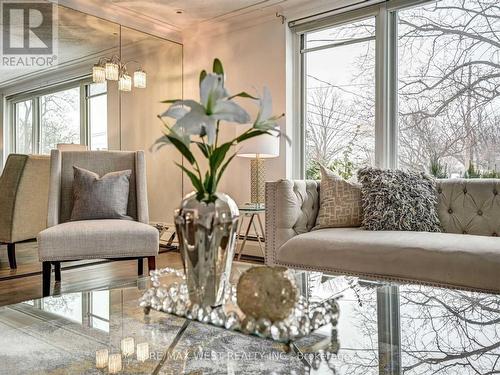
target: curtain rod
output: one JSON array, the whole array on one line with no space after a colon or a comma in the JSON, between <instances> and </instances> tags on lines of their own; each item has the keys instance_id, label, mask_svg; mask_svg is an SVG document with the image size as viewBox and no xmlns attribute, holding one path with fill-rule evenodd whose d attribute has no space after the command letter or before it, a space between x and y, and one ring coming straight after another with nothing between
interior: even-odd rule
<instances>
[{"instance_id":1,"label":"curtain rod","mask_svg":"<svg viewBox=\"0 0 500 375\"><path fill-rule=\"evenodd\" d=\"M353 4L349 4L333 9L326 11L321 12L311 15L303 17L290 21L288 24L290 28L326 17L337 14L370 6L376 4L386 2L389 0L363 0Z\"/></svg>"}]
</instances>

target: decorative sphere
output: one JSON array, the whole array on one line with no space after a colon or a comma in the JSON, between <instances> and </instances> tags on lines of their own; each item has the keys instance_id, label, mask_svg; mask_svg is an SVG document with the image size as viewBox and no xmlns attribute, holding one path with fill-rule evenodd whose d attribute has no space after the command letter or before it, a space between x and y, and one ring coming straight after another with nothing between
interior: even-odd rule
<instances>
[{"instance_id":1,"label":"decorative sphere","mask_svg":"<svg viewBox=\"0 0 500 375\"><path fill-rule=\"evenodd\" d=\"M288 270L283 267L255 267L251 268L242 274L238 282L237 289L237 303L240 309L248 316L254 317L256 319L265 318L273 322L284 319L290 315L296 302L298 293L294 284L284 273Z\"/></svg>"}]
</instances>

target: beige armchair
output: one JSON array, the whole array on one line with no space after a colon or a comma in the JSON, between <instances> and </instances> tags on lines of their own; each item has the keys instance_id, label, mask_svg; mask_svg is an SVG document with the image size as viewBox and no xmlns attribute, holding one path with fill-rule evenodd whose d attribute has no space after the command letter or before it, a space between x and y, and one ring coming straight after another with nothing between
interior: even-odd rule
<instances>
[{"instance_id":1,"label":"beige armchair","mask_svg":"<svg viewBox=\"0 0 500 375\"><path fill-rule=\"evenodd\" d=\"M48 156L9 154L0 181L0 243L7 243L9 263L11 269L17 268L15 253L15 245L19 242L36 238L37 234L46 227L50 161Z\"/></svg>"},{"instance_id":2,"label":"beige armchair","mask_svg":"<svg viewBox=\"0 0 500 375\"><path fill-rule=\"evenodd\" d=\"M89 259L105 259L120 260L137 259L139 276L143 271L143 258L147 257L149 269L155 269L155 259L159 249L159 237L157 229L149 225L146 176L144 152L96 151L65 151L53 150L51 156L50 182L47 229L41 232L38 237L39 258L43 265L43 296L49 295L52 265L55 266L55 281L61 281L61 261L71 261ZM132 169L127 215L134 220L105 219L97 220L70 221L73 204L73 194L72 190L74 165L93 171L101 176L109 172Z\"/></svg>"}]
</instances>

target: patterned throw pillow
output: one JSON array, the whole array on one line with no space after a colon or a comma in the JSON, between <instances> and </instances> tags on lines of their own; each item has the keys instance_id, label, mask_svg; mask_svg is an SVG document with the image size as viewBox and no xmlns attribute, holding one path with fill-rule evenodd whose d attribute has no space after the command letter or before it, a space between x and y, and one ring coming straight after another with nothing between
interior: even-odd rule
<instances>
[{"instance_id":1,"label":"patterned throw pillow","mask_svg":"<svg viewBox=\"0 0 500 375\"><path fill-rule=\"evenodd\" d=\"M437 193L434 179L426 174L397 170L384 170L367 167L358 171L358 179L362 185L363 226L368 230L390 230L440 232L440 224L437 212Z\"/></svg>"},{"instance_id":2,"label":"patterned throw pillow","mask_svg":"<svg viewBox=\"0 0 500 375\"><path fill-rule=\"evenodd\" d=\"M361 209L361 185L356 183L349 182L336 175L331 171L321 166L320 201L320 207L316 221L316 225L315 229L338 227L353 227L360 226L362 218Z\"/></svg>"}]
</instances>

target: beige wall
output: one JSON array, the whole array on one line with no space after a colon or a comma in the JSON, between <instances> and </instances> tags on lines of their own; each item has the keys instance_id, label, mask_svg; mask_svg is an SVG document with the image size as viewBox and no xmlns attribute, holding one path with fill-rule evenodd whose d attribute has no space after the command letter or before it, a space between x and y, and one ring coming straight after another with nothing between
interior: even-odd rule
<instances>
[{"instance_id":1,"label":"beige wall","mask_svg":"<svg viewBox=\"0 0 500 375\"><path fill-rule=\"evenodd\" d=\"M212 60L217 56L223 62L227 78L227 87L230 93L236 93L242 91L257 94L262 91L263 86L268 86L272 93L274 114L285 113L285 27L278 18L274 18L263 22L255 23L251 26L233 30L213 30L209 32L203 30L187 32L184 37L184 98L199 98L198 82L199 72L203 69L211 69ZM250 163L248 159L236 158L228 169L218 189L227 193L233 197L238 204L248 202L250 198ZM285 177L284 141L282 140L280 157L266 160L266 180L274 180ZM223 134L226 137L233 137L244 129L239 125L229 125L225 122ZM257 105L253 101L242 99L238 101L254 116L257 112ZM185 185L185 194L190 188L190 184L186 180ZM280 124L284 131L284 119Z\"/></svg>"}]
</instances>

